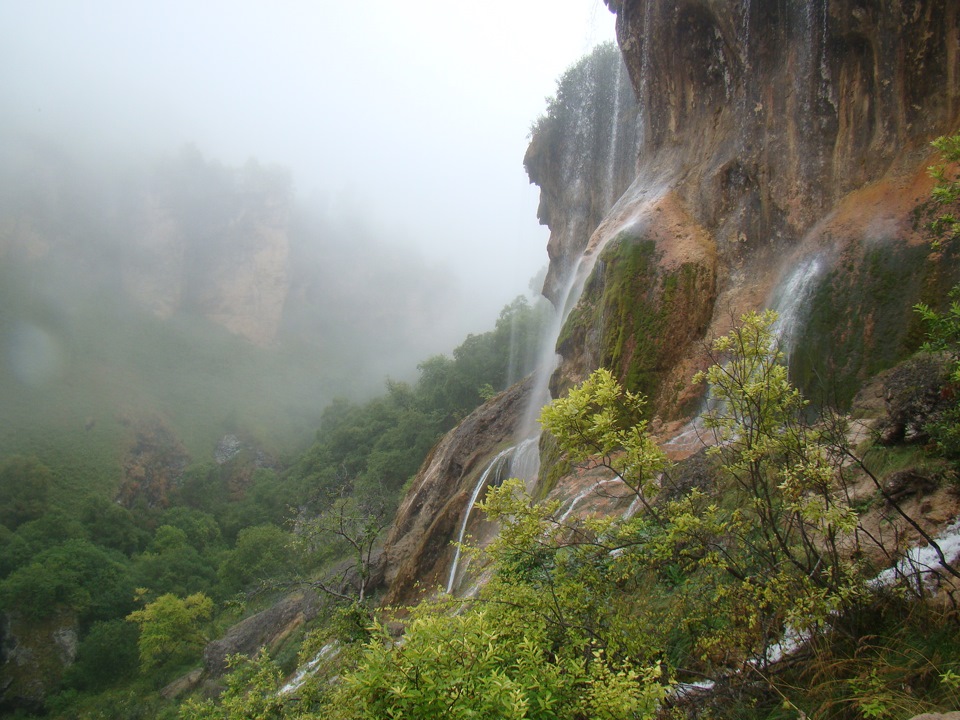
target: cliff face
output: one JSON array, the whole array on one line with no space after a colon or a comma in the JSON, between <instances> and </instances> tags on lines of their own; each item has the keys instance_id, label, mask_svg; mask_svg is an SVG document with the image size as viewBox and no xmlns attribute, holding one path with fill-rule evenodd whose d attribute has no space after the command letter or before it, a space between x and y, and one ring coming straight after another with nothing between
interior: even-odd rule
<instances>
[{"instance_id":1,"label":"cliff face","mask_svg":"<svg viewBox=\"0 0 960 720\"><path fill-rule=\"evenodd\" d=\"M772 306L781 312L792 376L810 396L847 404L864 382L917 348L923 335L910 308L919 301L936 304L960 277L955 252L931 253L917 209L929 195L930 140L960 128L960 9L950 0L917 0L883 3L849 0L606 0L616 17L625 74L602 48L568 71L546 113L535 126L525 163L530 179L541 187L540 220L550 227L550 269L543 291L567 318L555 341L562 358L549 386L555 397L602 365L611 369L628 388L648 394L656 432L667 442L697 409L700 391L689 380L708 363L704 348L745 311ZM449 473L435 455L424 468L411 500L428 512L431 492L458 500L420 523L446 517L444 527L430 526L431 563L408 562L390 578L407 588L419 577L438 579L449 565L454 531L466 512L462 472ZM536 495L562 501L568 512L588 506L586 490L597 480L543 458ZM668 441L670 454L681 458L693 450ZM460 427L457 443L471 443ZM624 76L629 77L632 93L623 91Z\"/></svg>"},{"instance_id":2,"label":"cliff face","mask_svg":"<svg viewBox=\"0 0 960 720\"><path fill-rule=\"evenodd\" d=\"M954 129L958 119L958 7L948 0L902 0L882 4L852 0L811 0L770 3L757 0L684 0L675 3L652 0L607 0L617 15L617 37L641 108L643 135L639 160L640 174L667 165L683 173L676 187L698 220L714 232L722 254L729 263L774 242L795 242L847 193L894 171L913 170L929 139Z\"/></svg>"},{"instance_id":3,"label":"cliff face","mask_svg":"<svg viewBox=\"0 0 960 720\"><path fill-rule=\"evenodd\" d=\"M483 478L484 472L498 452L512 445L521 422L530 392L530 379L515 385L473 412L441 441L426 460L397 512L397 516L386 540L381 565L388 591L385 604L396 605L411 602L441 586L446 587L449 581L449 570L456 554L452 543L457 540L468 501L482 479L488 484L505 478L492 475ZM483 530L477 523L476 513L469 532L475 536Z\"/></svg>"},{"instance_id":4,"label":"cliff face","mask_svg":"<svg viewBox=\"0 0 960 720\"><path fill-rule=\"evenodd\" d=\"M79 166L63 152L40 148L28 153L13 166L0 173L0 256L50 285L67 305L83 294L111 294L122 305L130 302L165 320L181 312L201 316L258 345L268 345L279 331L290 286L290 241L293 200L291 180L285 171L263 167L252 160L240 168L230 168L206 160L191 147L147 170L131 171L131 177L101 176L95 170Z\"/></svg>"},{"instance_id":5,"label":"cliff face","mask_svg":"<svg viewBox=\"0 0 960 720\"><path fill-rule=\"evenodd\" d=\"M939 258L940 271L930 269L913 213L929 192L930 139L955 130L960 120L959 13L955 4L939 0L877 4L838 1L762 3L749 0L669 2L610 0L623 57L636 95L636 179L603 221L585 232L566 231L582 213L554 208L545 218L551 226L551 268L561 277L588 249L608 256L587 284L582 303L595 308L622 307L614 314L574 312L561 338L562 365L552 385L557 393L602 364L617 370L622 381L654 397L654 411L671 418L689 409L689 396L666 389L682 384L704 360L697 356L696 341L724 332L731 316L771 303L775 288L794 262L821 252L828 267L815 305L823 312L850 314L851 303L866 308L865 316L880 316L878 305L903 305L885 334L869 333L844 362L842 398L850 399L856 385L916 342L909 309L912 303L940 293L956 275L947 259ZM863 336L862 328L817 323L817 339L807 333L798 354L802 382L835 363L810 347L825 341L840 349L842 337ZM871 259L878 243L910 289L897 300L852 290L877 269ZM656 244L643 283L604 289L601 277L632 272L623 260L639 250L622 251L625 236L628 244ZM655 259L675 256L678 248L698 246L696 265L685 269L687 296L678 312L675 297L654 297L677 282L675 267ZM553 184L565 182L559 175L546 179L530 172L543 188L544 203L558 196ZM532 149L545 139L534 136ZM885 362L869 361L879 353Z\"/></svg>"},{"instance_id":6,"label":"cliff face","mask_svg":"<svg viewBox=\"0 0 960 720\"><path fill-rule=\"evenodd\" d=\"M542 188L537 218L552 231L547 248L550 264L543 292L555 305L561 301L564 279L569 276L590 235L634 178L638 136L638 109L636 97L619 51L610 44L600 46L565 73L558 83L557 93L545 115L535 125L523 163L531 181Z\"/></svg>"},{"instance_id":7,"label":"cliff face","mask_svg":"<svg viewBox=\"0 0 960 720\"><path fill-rule=\"evenodd\" d=\"M150 184L131 200L133 229L120 271L125 292L160 317L168 318L180 310L193 311L258 345L269 344L279 329L289 288L289 231L292 199L290 181L284 172L267 170L252 162L238 170L205 163L199 155L186 150L179 159L159 168Z\"/></svg>"}]
</instances>

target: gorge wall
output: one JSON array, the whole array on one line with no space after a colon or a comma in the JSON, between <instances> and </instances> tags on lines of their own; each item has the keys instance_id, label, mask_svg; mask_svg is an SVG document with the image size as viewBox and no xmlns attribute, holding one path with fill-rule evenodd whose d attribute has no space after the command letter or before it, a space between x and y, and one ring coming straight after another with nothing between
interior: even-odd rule
<instances>
[{"instance_id":1,"label":"gorge wall","mask_svg":"<svg viewBox=\"0 0 960 720\"><path fill-rule=\"evenodd\" d=\"M926 169L935 159L928 142L960 128L960 10L950 1L784 0L606 0L616 17L617 37L633 97L622 97L623 70L600 49L565 74L545 116L536 123L525 162L530 179L541 187L540 220L550 228L550 269L543 292L568 319L554 341L562 358L550 384L555 397L602 365L611 369L628 388L648 394L655 429L666 442L697 409L703 389L691 386L692 375L708 363L704 348L743 312L777 304L777 289L796 267L810 267L803 309L790 308L791 373L808 395L845 405L868 378L916 349L923 336L910 307L920 300L937 305L960 276L955 255L931 252L919 209L933 186ZM555 465L542 453L538 494L575 505L595 480ZM443 574L435 562L450 552L437 546L427 566L409 560L393 578L391 602L410 599ZM438 492L465 497L469 485L461 475L438 479L436 464L428 461L410 490L422 508L427 477ZM447 536L432 535L431 544L449 543L466 510L445 509ZM405 531L402 520L388 540L387 559ZM426 583L417 593L409 590L418 578ZM484 455L493 458L499 446L489 445ZM483 412L495 410L503 398L494 400Z\"/></svg>"}]
</instances>

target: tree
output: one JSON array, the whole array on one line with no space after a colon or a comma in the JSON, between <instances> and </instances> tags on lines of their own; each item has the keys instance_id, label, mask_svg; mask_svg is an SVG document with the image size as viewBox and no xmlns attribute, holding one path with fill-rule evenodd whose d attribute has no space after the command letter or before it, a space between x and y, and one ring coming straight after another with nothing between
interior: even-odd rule
<instances>
[{"instance_id":1,"label":"tree","mask_svg":"<svg viewBox=\"0 0 960 720\"><path fill-rule=\"evenodd\" d=\"M40 518L48 508L48 496L52 480L52 472L36 458L17 455L6 459L0 466L0 524L14 531L23 523Z\"/></svg>"},{"instance_id":2,"label":"tree","mask_svg":"<svg viewBox=\"0 0 960 720\"><path fill-rule=\"evenodd\" d=\"M202 555L190 544L187 534L179 528L169 525L161 525L156 531L147 550L134 558L132 574L138 586L148 587L155 592L185 595L208 590L214 586L216 578L215 558L206 553Z\"/></svg>"},{"instance_id":3,"label":"tree","mask_svg":"<svg viewBox=\"0 0 960 720\"><path fill-rule=\"evenodd\" d=\"M271 524L265 524L244 529L240 531L234 548L227 553L218 570L218 576L225 593L237 593L254 584L281 578L292 570L294 557L291 545L293 540L290 534Z\"/></svg>"},{"instance_id":4,"label":"tree","mask_svg":"<svg viewBox=\"0 0 960 720\"><path fill-rule=\"evenodd\" d=\"M711 487L675 487L669 494L671 469L643 422L644 398L622 390L608 371L602 369L542 412L542 423L570 462L611 470L635 496L640 511L623 522L592 520L561 524L549 509L524 510L525 498L507 499L508 485L489 494L485 509L506 525L490 549L498 561L498 581L534 587L533 601L564 635L582 633L600 648L650 661L658 656L669 661L675 671L712 674L737 669L746 677L788 627L796 631L816 628L854 600L859 584L853 565L840 554L841 541L855 532L858 519L845 500L829 444L804 418L806 403L790 382L772 330L774 313L751 313L712 346L714 364L696 380L708 384L717 404L703 419L716 438L710 452L719 471ZM643 603L632 594L642 588Z\"/></svg>"},{"instance_id":5,"label":"tree","mask_svg":"<svg viewBox=\"0 0 960 720\"><path fill-rule=\"evenodd\" d=\"M367 593L372 579L374 550L382 532L389 524L392 518L384 501L376 496L361 498L349 496L336 499L329 508L318 516L303 523L301 531L303 542L310 548L322 547L327 552L339 553L347 558L325 577L310 583L315 587L330 596L338 599L363 604L367 599Z\"/></svg>"},{"instance_id":6,"label":"tree","mask_svg":"<svg viewBox=\"0 0 960 720\"><path fill-rule=\"evenodd\" d=\"M129 678L136 673L138 657L137 640L137 629L132 624L118 618L112 620L95 623L79 645L76 663L68 668L65 681L69 686L82 690L102 690Z\"/></svg>"},{"instance_id":7,"label":"tree","mask_svg":"<svg viewBox=\"0 0 960 720\"><path fill-rule=\"evenodd\" d=\"M346 674L336 689L324 716L344 720L385 720L389 718L469 718L493 720L606 718L610 720L652 718L666 690L658 683L659 668L639 669L628 664L612 665L601 651L588 651L586 660L581 654L585 647L567 647L553 653L544 621L518 608L505 605L471 609L459 615L451 615L449 606L419 607L406 628L403 643L394 643L382 627L376 629L356 670Z\"/></svg>"},{"instance_id":8,"label":"tree","mask_svg":"<svg viewBox=\"0 0 960 720\"><path fill-rule=\"evenodd\" d=\"M75 613L83 620L110 618L128 610L131 589L129 582L127 560L119 553L95 546L87 541L75 539L39 553L33 559L10 574L0 585L0 605L7 610L16 610L33 619L43 618L64 610Z\"/></svg>"},{"instance_id":9,"label":"tree","mask_svg":"<svg viewBox=\"0 0 960 720\"><path fill-rule=\"evenodd\" d=\"M943 136L931 143L943 156L944 163L930 168L930 172L936 183L932 193L932 200L936 216L929 227L934 237L933 243L936 250L943 240L956 238L960 227L960 222L953 210L960 197L960 177L957 172L956 165L960 160L960 134L951 136Z\"/></svg>"},{"instance_id":10,"label":"tree","mask_svg":"<svg viewBox=\"0 0 960 720\"><path fill-rule=\"evenodd\" d=\"M145 671L170 665L188 662L198 657L207 640L202 625L212 617L214 607L211 599L202 593L196 593L185 598L167 593L146 604L143 608L127 615L126 619L140 627L138 646L141 665ZM137 592L142 599L147 591L141 590Z\"/></svg>"}]
</instances>

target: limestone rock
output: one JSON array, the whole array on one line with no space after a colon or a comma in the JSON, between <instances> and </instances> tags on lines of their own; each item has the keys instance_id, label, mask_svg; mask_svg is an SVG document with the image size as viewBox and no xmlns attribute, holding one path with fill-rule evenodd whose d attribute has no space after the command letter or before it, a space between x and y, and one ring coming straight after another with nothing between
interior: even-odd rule
<instances>
[{"instance_id":1,"label":"limestone rock","mask_svg":"<svg viewBox=\"0 0 960 720\"><path fill-rule=\"evenodd\" d=\"M938 355L920 355L894 368L885 375L883 387L887 418L881 427L881 440L887 444L902 442L922 442L928 437L924 427L954 403L953 398L944 396L942 390L949 383L950 369L946 358Z\"/></svg>"},{"instance_id":2,"label":"limestone rock","mask_svg":"<svg viewBox=\"0 0 960 720\"><path fill-rule=\"evenodd\" d=\"M208 644L203 653L204 668L209 676L218 677L227 670L227 657L236 654L242 654L253 657L262 647L273 648L296 628L317 615L319 603L314 593L296 593L281 600L269 608L246 619L229 629L223 637Z\"/></svg>"},{"instance_id":3,"label":"limestone rock","mask_svg":"<svg viewBox=\"0 0 960 720\"><path fill-rule=\"evenodd\" d=\"M497 452L513 442L525 409L530 387L529 379L511 387L473 412L456 428L445 436L428 457L401 504L387 538L382 558L384 579L388 588L384 603L390 605L405 604L443 584L454 553L452 546L469 498L479 475Z\"/></svg>"}]
</instances>

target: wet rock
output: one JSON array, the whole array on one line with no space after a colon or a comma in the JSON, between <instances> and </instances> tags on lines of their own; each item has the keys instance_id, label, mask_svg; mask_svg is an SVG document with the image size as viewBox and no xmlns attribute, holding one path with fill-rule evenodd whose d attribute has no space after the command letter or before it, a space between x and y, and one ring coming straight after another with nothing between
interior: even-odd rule
<instances>
[{"instance_id":1,"label":"wet rock","mask_svg":"<svg viewBox=\"0 0 960 720\"><path fill-rule=\"evenodd\" d=\"M891 501L898 502L912 495L925 495L936 489L938 485L935 479L914 469L907 469L891 473L884 481L883 486L884 492Z\"/></svg>"},{"instance_id":2,"label":"wet rock","mask_svg":"<svg viewBox=\"0 0 960 720\"><path fill-rule=\"evenodd\" d=\"M203 664L208 675L215 677L222 675L227 670L227 659L232 655L241 654L253 657L263 647L271 648L280 642L299 626L316 616L319 608L319 601L315 594L308 592L294 594L283 599L271 607L244 620L230 628L223 637L208 644L203 653Z\"/></svg>"},{"instance_id":3,"label":"wet rock","mask_svg":"<svg viewBox=\"0 0 960 720\"><path fill-rule=\"evenodd\" d=\"M241 451L243 446L239 438L231 433L223 436L217 444L214 453L215 462L219 465L226 463L237 455Z\"/></svg>"},{"instance_id":4,"label":"wet rock","mask_svg":"<svg viewBox=\"0 0 960 720\"><path fill-rule=\"evenodd\" d=\"M885 444L925 442L929 437L925 427L935 421L955 403L954 399L942 391L950 381L950 366L945 356L925 354L911 359L890 370L884 377L883 388L886 416L880 428L880 440Z\"/></svg>"},{"instance_id":5,"label":"wet rock","mask_svg":"<svg viewBox=\"0 0 960 720\"><path fill-rule=\"evenodd\" d=\"M469 498L479 475L497 452L513 442L525 409L530 387L529 377L494 398L473 412L435 447L417 475L402 503L387 538L382 556L382 573L388 589L384 601L387 605L400 605L414 601L443 583L454 554L453 544Z\"/></svg>"},{"instance_id":6,"label":"wet rock","mask_svg":"<svg viewBox=\"0 0 960 720\"><path fill-rule=\"evenodd\" d=\"M172 700L198 687L204 676L204 670L201 668L197 668L165 686L160 692L161 697L168 700Z\"/></svg>"}]
</instances>

